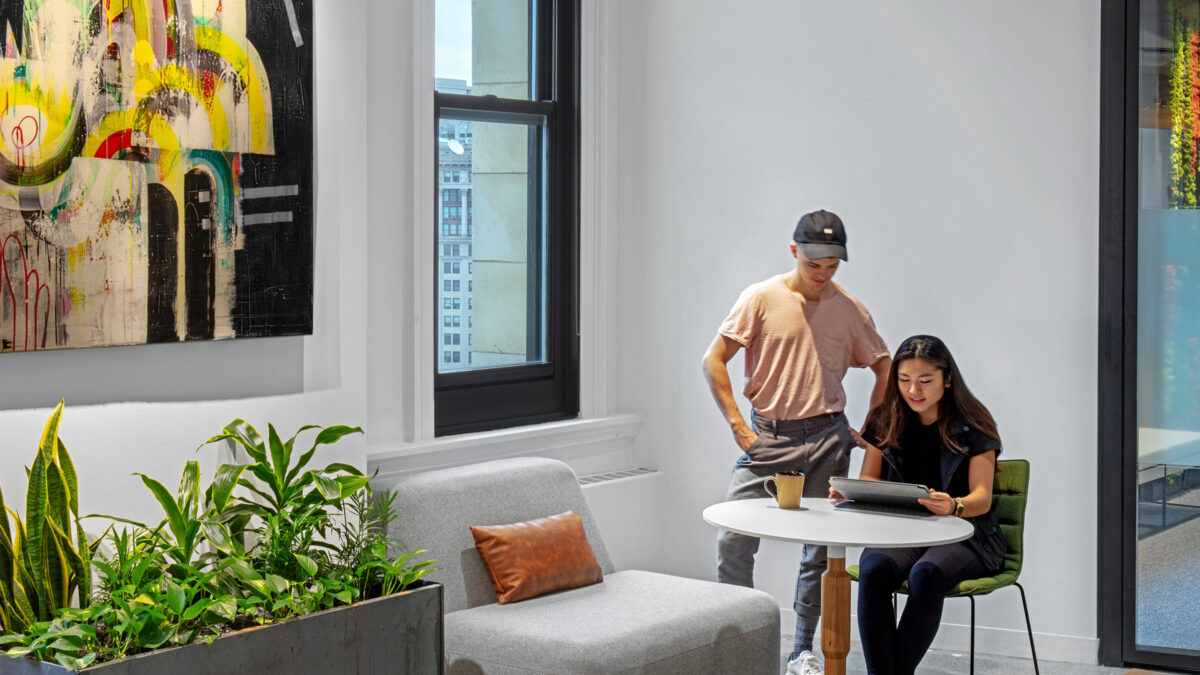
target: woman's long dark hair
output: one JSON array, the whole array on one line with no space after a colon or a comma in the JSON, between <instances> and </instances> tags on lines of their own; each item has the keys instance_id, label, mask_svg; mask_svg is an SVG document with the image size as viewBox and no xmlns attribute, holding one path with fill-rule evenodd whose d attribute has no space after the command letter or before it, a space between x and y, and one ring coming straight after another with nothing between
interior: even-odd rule
<instances>
[{"instance_id":1,"label":"woman's long dark hair","mask_svg":"<svg viewBox=\"0 0 1200 675\"><path fill-rule=\"evenodd\" d=\"M934 365L940 370L949 385L939 402L937 423L941 437L947 447L956 452L965 451L954 439L954 433L965 425L999 441L996 424L990 412L968 389L949 350L939 338L927 335L916 335L904 340L896 351L891 364L888 383L882 402L869 413L865 426L873 432L880 448L899 448L899 439L910 422L916 422L917 416L901 397L897 380L899 363L911 359L921 359Z\"/></svg>"}]
</instances>

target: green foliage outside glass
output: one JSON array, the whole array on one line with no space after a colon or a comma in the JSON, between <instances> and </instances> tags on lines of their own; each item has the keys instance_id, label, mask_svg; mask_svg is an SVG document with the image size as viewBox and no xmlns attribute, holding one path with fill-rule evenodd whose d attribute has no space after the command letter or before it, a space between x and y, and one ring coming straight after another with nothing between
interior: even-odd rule
<instances>
[{"instance_id":1,"label":"green foliage outside glass","mask_svg":"<svg viewBox=\"0 0 1200 675\"><path fill-rule=\"evenodd\" d=\"M210 486L202 490L199 462L187 461L174 494L156 479L137 473L164 512L164 519L153 526L113 516L102 516L128 525L107 535L109 554L96 557L77 523L78 498L73 468L60 469L73 497L66 500L78 532L80 570L96 569L96 589L75 583L79 602L71 607L70 593L48 593L49 604L36 605L45 612L24 611L5 600L3 617L17 616L21 621L4 623L0 646L11 657L30 656L74 669L163 647L212 640L231 630L276 621L403 590L433 569L430 561L412 562L421 550L392 555L398 544L386 535L395 496L371 494L366 476L353 466L336 463L317 469L307 468L319 446L331 444L361 428L304 426L285 441L271 425L266 438L240 418L201 446L225 441L248 455L251 463L219 465ZM30 481L36 477L38 464L70 467L70 461L56 435L62 403L46 426L55 443L43 439ZM310 447L301 454L293 452L298 434L320 428ZM4 599L14 585L19 591L33 585L6 583ZM57 527L59 510L45 509ZM58 453L42 452L45 447L58 447ZM0 574L8 568L0 558Z\"/></svg>"}]
</instances>

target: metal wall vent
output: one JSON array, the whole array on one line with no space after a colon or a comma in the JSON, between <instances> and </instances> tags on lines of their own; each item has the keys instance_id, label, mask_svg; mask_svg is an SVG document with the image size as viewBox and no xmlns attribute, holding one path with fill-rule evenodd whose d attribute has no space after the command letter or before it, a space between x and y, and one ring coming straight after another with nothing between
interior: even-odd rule
<instances>
[{"instance_id":1,"label":"metal wall vent","mask_svg":"<svg viewBox=\"0 0 1200 675\"><path fill-rule=\"evenodd\" d=\"M640 468L633 468L612 472L593 474L579 477L578 481L581 486L595 484L615 480L634 477L649 474L657 473L658 471L654 469Z\"/></svg>"}]
</instances>

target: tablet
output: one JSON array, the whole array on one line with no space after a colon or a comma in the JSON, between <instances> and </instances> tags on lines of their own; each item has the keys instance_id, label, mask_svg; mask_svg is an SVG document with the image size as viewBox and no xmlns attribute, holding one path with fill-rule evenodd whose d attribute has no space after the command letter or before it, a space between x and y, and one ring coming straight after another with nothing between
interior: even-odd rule
<instances>
[{"instance_id":1,"label":"tablet","mask_svg":"<svg viewBox=\"0 0 1200 675\"><path fill-rule=\"evenodd\" d=\"M898 506L926 510L917 500L929 497L929 489L925 485L885 481L856 479L844 477L830 477L830 485L847 499L856 502L893 506Z\"/></svg>"}]
</instances>

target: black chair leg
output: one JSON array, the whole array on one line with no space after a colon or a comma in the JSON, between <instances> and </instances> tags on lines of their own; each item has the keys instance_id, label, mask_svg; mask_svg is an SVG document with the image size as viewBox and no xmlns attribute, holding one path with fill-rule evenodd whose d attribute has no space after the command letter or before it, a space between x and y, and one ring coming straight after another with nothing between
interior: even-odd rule
<instances>
[{"instance_id":1,"label":"black chair leg","mask_svg":"<svg viewBox=\"0 0 1200 675\"><path fill-rule=\"evenodd\" d=\"M970 615L971 619L970 624L970 674L974 675L975 638L975 600L973 596L967 595L971 605Z\"/></svg>"},{"instance_id":2,"label":"black chair leg","mask_svg":"<svg viewBox=\"0 0 1200 675\"><path fill-rule=\"evenodd\" d=\"M1027 625L1027 630L1030 642L1031 652L1035 668L1035 674L1040 675L1040 670L1038 664L1028 609L1025 594L1022 586L1018 583L1014 582L1021 594L1023 608Z\"/></svg>"}]
</instances>

